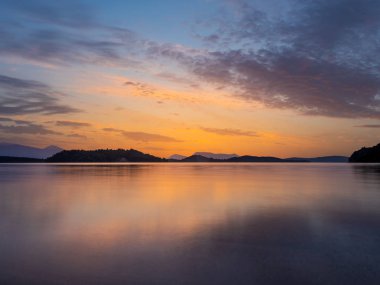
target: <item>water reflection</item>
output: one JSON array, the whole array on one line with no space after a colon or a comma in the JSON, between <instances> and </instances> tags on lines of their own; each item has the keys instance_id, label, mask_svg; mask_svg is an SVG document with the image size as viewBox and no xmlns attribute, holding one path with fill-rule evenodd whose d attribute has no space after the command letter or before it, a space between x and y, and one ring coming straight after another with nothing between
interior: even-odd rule
<instances>
[{"instance_id":1,"label":"water reflection","mask_svg":"<svg viewBox=\"0 0 380 285\"><path fill-rule=\"evenodd\" d=\"M378 284L380 269L380 184L379 165L321 164L143 164L97 165L0 165L0 284L358 284Z\"/></svg>"}]
</instances>

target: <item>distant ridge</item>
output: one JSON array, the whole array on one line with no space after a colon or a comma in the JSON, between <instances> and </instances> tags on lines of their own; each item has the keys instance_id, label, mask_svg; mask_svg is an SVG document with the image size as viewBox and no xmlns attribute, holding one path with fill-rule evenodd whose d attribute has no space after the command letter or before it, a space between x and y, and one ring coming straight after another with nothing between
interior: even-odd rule
<instances>
[{"instance_id":1,"label":"distant ridge","mask_svg":"<svg viewBox=\"0 0 380 285\"><path fill-rule=\"evenodd\" d=\"M222 162L226 160L219 160L202 156L200 155L194 155L187 157L181 160L181 162Z\"/></svg>"},{"instance_id":2,"label":"distant ridge","mask_svg":"<svg viewBox=\"0 0 380 285\"><path fill-rule=\"evenodd\" d=\"M16 157L0 156L0 163L37 163L44 162L44 160L42 159L30 158L20 157Z\"/></svg>"},{"instance_id":3,"label":"distant ridge","mask_svg":"<svg viewBox=\"0 0 380 285\"><path fill-rule=\"evenodd\" d=\"M168 159L171 160L173 160L178 161L183 159L187 157L182 155L176 154L171 155Z\"/></svg>"},{"instance_id":4,"label":"distant ridge","mask_svg":"<svg viewBox=\"0 0 380 285\"><path fill-rule=\"evenodd\" d=\"M239 156L236 154L229 154L205 152L195 152L194 154L188 157L180 155L173 155L169 157L169 161L195 162L303 162L340 163L348 162L348 157L344 156L328 156L307 158L299 157L293 157L284 159L270 156L255 156L247 155Z\"/></svg>"},{"instance_id":5,"label":"distant ridge","mask_svg":"<svg viewBox=\"0 0 380 285\"><path fill-rule=\"evenodd\" d=\"M348 160L349 158L345 156L324 156L324 157L306 158L301 158L297 157L287 158L287 160L303 161L327 163L341 163L348 162Z\"/></svg>"},{"instance_id":6,"label":"distant ridge","mask_svg":"<svg viewBox=\"0 0 380 285\"><path fill-rule=\"evenodd\" d=\"M235 157L227 160L230 162L286 162L286 160L275 157L261 157L255 156L243 155L245 156Z\"/></svg>"},{"instance_id":7,"label":"distant ridge","mask_svg":"<svg viewBox=\"0 0 380 285\"><path fill-rule=\"evenodd\" d=\"M0 142L0 156L15 157L33 158L40 159L45 159L63 150L59 147L55 146L52 145L45 148L39 148L28 146L18 144L14 144L10 143Z\"/></svg>"},{"instance_id":8,"label":"distant ridge","mask_svg":"<svg viewBox=\"0 0 380 285\"><path fill-rule=\"evenodd\" d=\"M275 157L266 157L250 156L248 155L236 157L232 157L228 159L217 159L201 156L203 155L193 155L180 160L180 162L233 162L237 162L235 163L244 162L308 162L310 161L303 160L299 160L283 159Z\"/></svg>"},{"instance_id":9,"label":"distant ridge","mask_svg":"<svg viewBox=\"0 0 380 285\"><path fill-rule=\"evenodd\" d=\"M229 159L234 157L238 157L238 155L236 154L228 154L220 153L202 152L196 152L192 155L199 155L208 158L223 160Z\"/></svg>"},{"instance_id":10,"label":"distant ridge","mask_svg":"<svg viewBox=\"0 0 380 285\"><path fill-rule=\"evenodd\" d=\"M236 154L215 153L210 152L195 152L194 154L188 157L182 155L176 154L172 155L168 158L169 160L178 161L184 160L186 158L190 158L190 159L185 160L186 161L191 160L196 158L192 158L189 157L197 156L201 156L205 158L209 158L219 160L224 160L229 159L234 157L238 157L238 155Z\"/></svg>"}]
</instances>

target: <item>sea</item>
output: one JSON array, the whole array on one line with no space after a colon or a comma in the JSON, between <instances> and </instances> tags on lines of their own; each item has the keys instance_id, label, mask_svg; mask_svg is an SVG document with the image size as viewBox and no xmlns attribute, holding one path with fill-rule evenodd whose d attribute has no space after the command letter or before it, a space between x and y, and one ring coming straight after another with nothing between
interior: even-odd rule
<instances>
[{"instance_id":1,"label":"sea","mask_svg":"<svg viewBox=\"0 0 380 285\"><path fill-rule=\"evenodd\" d=\"M77 164L0 164L0 284L9 285L17 284L40 285L68 284L72 285L103 284L190 284L250 284L286 284L359 284L363 285L380 284L380 164L317 163L103 163L81 163Z\"/></svg>"}]
</instances>

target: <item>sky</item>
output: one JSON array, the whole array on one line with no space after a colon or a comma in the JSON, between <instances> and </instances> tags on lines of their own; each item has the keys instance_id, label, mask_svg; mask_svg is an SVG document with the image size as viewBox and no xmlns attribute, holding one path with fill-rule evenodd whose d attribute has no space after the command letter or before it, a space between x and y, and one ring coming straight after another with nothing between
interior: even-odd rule
<instances>
[{"instance_id":1,"label":"sky","mask_svg":"<svg viewBox=\"0 0 380 285\"><path fill-rule=\"evenodd\" d=\"M189 155L198 151L287 157L298 156L349 155L361 146L371 146L380 142L380 19L380 1L374 0L204 0L182 1L168 0L156 1L150 0L128 1L72 0L58 1L36 0L0 0L0 141L41 147L55 145L68 149L132 148L163 157L175 154Z\"/></svg>"}]
</instances>

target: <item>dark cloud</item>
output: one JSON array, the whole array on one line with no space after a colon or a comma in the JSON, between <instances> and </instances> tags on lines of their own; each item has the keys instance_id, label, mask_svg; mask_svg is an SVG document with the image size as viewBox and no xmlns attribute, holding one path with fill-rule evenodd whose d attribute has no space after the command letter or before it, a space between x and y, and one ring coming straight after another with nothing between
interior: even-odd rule
<instances>
[{"instance_id":1,"label":"dark cloud","mask_svg":"<svg viewBox=\"0 0 380 285\"><path fill-rule=\"evenodd\" d=\"M13 122L13 120L9 118L0 117L0 122Z\"/></svg>"},{"instance_id":2,"label":"dark cloud","mask_svg":"<svg viewBox=\"0 0 380 285\"><path fill-rule=\"evenodd\" d=\"M367 124L365 125L360 125L354 127L365 128L380 128L380 124Z\"/></svg>"},{"instance_id":3,"label":"dark cloud","mask_svg":"<svg viewBox=\"0 0 380 285\"><path fill-rule=\"evenodd\" d=\"M147 84L139 82L132 81L128 81L124 83L124 86L131 87L136 90L137 90L140 95L146 96L150 96L155 94L156 89Z\"/></svg>"},{"instance_id":4,"label":"dark cloud","mask_svg":"<svg viewBox=\"0 0 380 285\"><path fill-rule=\"evenodd\" d=\"M89 127L91 126L91 124L83 122L67 121L56 121L56 123L55 123L57 126L68 127L76 128Z\"/></svg>"},{"instance_id":5,"label":"dark cloud","mask_svg":"<svg viewBox=\"0 0 380 285\"><path fill-rule=\"evenodd\" d=\"M63 134L46 128L45 126L28 121L19 120L15 120L8 118L0 118L0 131L4 133L13 134L29 134L50 135L61 135Z\"/></svg>"},{"instance_id":6,"label":"dark cloud","mask_svg":"<svg viewBox=\"0 0 380 285\"><path fill-rule=\"evenodd\" d=\"M220 88L228 88L238 96L247 100L259 102L270 108L293 109L302 114L349 118L373 118L380 119L380 60L378 56L380 49L380 2L372 0L336 0L298 1L289 1L284 16L267 13L259 10L248 1L230 1L238 11L232 15L221 17L213 33L209 35L216 44L213 50L195 52L173 45L156 45L150 48L151 53L170 58L182 64L193 74L204 81L213 83Z\"/></svg>"},{"instance_id":7,"label":"dark cloud","mask_svg":"<svg viewBox=\"0 0 380 285\"><path fill-rule=\"evenodd\" d=\"M2 5L3 11L1 15L5 18L0 29L1 40L0 45L0 55L20 57L35 61L62 65L82 63L100 64L138 65L138 61L127 56L127 51L139 41L136 35L128 29L104 25L95 17L96 12L91 5L86 5L77 1L52 2L42 1L5 1Z\"/></svg>"},{"instance_id":8,"label":"dark cloud","mask_svg":"<svg viewBox=\"0 0 380 285\"><path fill-rule=\"evenodd\" d=\"M64 94L57 92L47 85L37 81L26 80L0 75L0 114L11 115L25 114L38 113L50 115L51 114L64 114L78 112L78 109L60 103L59 98L64 96Z\"/></svg>"},{"instance_id":9,"label":"dark cloud","mask_svg":"<svg viewBox=\"0 0 380 285\"><path fill-rule=\"evenodd\" d=\"M13 122L19 124L28 124L29 122L30 121L20 120L15 120L10 118L4 117L0 117L0 122Z\"/></svg>"},{"instance_id":10,"label":"dark cloud","mask_svg":"<svg viewBox=\"0 0 380 285\"><path fill-rule=\"evenodd\" d=\"M181 84L186 85L193 88L199 88L199 84L192 80L191 79L176 75L176 74L168 72L161 72L155 75L161 78L172 82Z\"/></svg>"},{"instance_id":11,"label":"dark cloud","mask_svg":"<svg viewBox=\"0 0 380 285\"><path fill-rule=\"evenodd\" d=\"M182 142L174 138L162 135L150 133L142 132L135 132L127 131L119 129L111 128L104 128L103 131L109 132L113 132L118 133L130 139L138 141L151 142Z\"/></svg>"},{"instance_id":12,"label":"dark cloud","mask_svg":"<svg viewBox=\"0 0 380 285\"><path fill-rule=\"evenodd\" d=\"M83 135L75 133L71 133L73 134L68 134L67 137L78 138L83 139L87 139L87 137Z\"/></svg>"},{"instance_id":13,"label":"dark cloud","mask_svg":"<svg viewBox=\"0 0 380 285\"><path fill-rule=\"evenodd\" d=\"M380 101L376 97L380 89L380 78L376 75L359 70L325 61L300 57L295 53L267 54L265 63L255 55L235 51L226 53L215 53L193 65L193 71L200 76L218 84L228 84L235 87L239 96L249 100L258 101L269 107L276 108L289 108L297 110L302 114L352 118L364 117L373 118L380 118Z\"/></svg>"},{"instance_id":14,"label":"dark cloud","mask_svg":"<svg viewBox=\"0 0 380 285\"><path fill-rule=\"evenodd\" d=\"M211 133L216 133L214 134L229 136L244 136L255 137L259 136L256 134L256 132L240 130L241 129L237 129L223 128L225 129L219 128L212 128L202 127L201 129L204 131Z\"/></svg>"},{"instance_id":15,"label":"dark cloud","mask_svg":"<svg viewBox=\"0 0 380 285\"><path fill-rule=\"evenodd\" d=\"M77 31L72 32L53 28L48 28L44 27L35 31L30 31L28 27L26 31L14 31L12 35L9 34L2 37L0 44L0 55L11 56L15 56L39 62L61 65L84 63L91 64L114 64L126 66L137 66L139 63L134 59L128 58L125 52L127 50L129 43L117 38L111 33L100 39L93 38L86 35L78 34Z\"/></svg>"}]
</instances>

